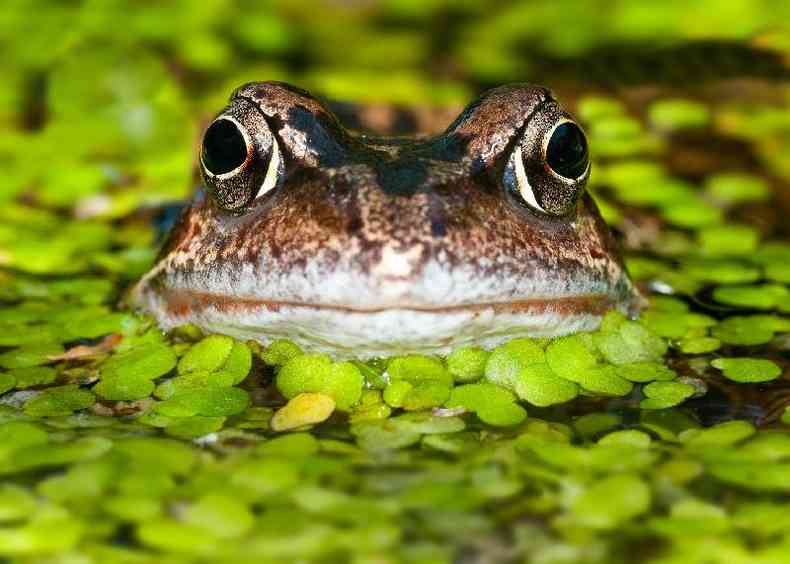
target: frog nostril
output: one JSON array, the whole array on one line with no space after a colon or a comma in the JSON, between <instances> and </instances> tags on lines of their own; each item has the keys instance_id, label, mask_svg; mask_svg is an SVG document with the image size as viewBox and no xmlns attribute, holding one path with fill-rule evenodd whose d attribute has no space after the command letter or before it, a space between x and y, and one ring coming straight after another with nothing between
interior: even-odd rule
<instances>
[{"instance_id":1,"label":"frog nostril","mask_svg":"<svg viewBox=\"0 0 790 564\"><path fill-rule=\"evenodd\" d=\"M206 170L215 175L225 174L239 168L248 158L248 145L244 136L235 122L225 118L220 118L213 122L204 135L202 151L202 160Z\"/></svg>"}]
</instances>

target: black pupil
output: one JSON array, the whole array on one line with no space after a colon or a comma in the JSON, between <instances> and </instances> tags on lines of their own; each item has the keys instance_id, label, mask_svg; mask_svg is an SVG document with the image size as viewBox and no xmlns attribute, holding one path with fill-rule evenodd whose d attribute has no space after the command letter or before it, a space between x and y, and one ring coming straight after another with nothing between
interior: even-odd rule
<instances>
[{"instance_id":1,"label":"black pupil","mask_svg":"<svg viewBox=\"0 0 790 564\"><path fill-rule=\"evenodd\" d=\"M227 173L237 168L247 159L247 147L243 136L236 125L232 121L225 119L220 119L211 124L204 136L202 151L203 162L208 171L216 175Z\"/></svg>"},{"instance_id":2,"label":"black pupil","mask_svg":"<svg viewBox=\"0 0 790 564\"><path fill-rule=\"evenodd\" d=\"M570 179L578 178L587 170L588 160L588 153L586 139L580 128L573 123L565 122L556 127L548 143L546 158L548 164L557 174Z\"/></svg>"}]
</instances>

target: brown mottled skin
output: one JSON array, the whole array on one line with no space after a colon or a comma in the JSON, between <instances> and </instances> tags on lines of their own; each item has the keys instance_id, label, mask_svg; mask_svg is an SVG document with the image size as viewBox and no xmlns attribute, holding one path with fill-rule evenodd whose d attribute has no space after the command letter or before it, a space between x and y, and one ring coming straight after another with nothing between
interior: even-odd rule
<instances>
[{"instance_id":1,"label":"brown mottled skin","mask_svg":"<svg viewBox=\"0 0 790 564\"><path fill-rule=\"evenodd\" d=\"M496 88L468 106L443 134L425 139L373 138L347 131L325 105L306 92L280 82L247 83L235 91L227 109L217 117L232 116L248 135L247 160L225 180L212 176L202 162L205 185L172 233L154 268L132 292L134 302L155 315L165 328L189 321L212 330L264 341L286 336L309 348L366 357L366 333L344 334L346 326L366 327L375 354L390 352L385 343L390 336L396 342L391 352L442 351L459 344L495 344L507 336L557 334L591 327L605 310L615 307L633 314L642 301L625 273L613 238L584 187L589 169L576 181L558 180L544 160L548 135L561 120L572 120L543 88L517 84ZM442 333L432 343L431 323L441 324L443 312L465 314L458 327L480 324L459 340ZM517 147L521 149L523 168L539 209L527 202L512 158ZM258 193L268 171L274 183L263 195ZM553 325L542 330L540 316L549 316ZM413 322L417 335L412 343L408 329ZM273 142L280 160L270 157ZM564 317L577 320L564 326Z\"/></svg>"}]
</instances>

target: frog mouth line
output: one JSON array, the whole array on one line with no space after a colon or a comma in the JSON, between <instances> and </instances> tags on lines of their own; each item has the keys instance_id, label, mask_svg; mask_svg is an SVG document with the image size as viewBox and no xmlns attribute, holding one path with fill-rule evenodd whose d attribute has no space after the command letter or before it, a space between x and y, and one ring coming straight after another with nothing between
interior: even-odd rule
<instances>
[{"instance_id":1,"label":"frog mouth line","mask_svg":"<svg viewBox=\"0 0 790 564\"><path fill-rule=\"evenodd\" d=\"M549 312L561 315L602 315L617 306L617 300L605 294L590 294L575 296L535 298L508 301L440 306L393 306L362 308L342 305L310 303L237 297L219 294L184 290L164 290L160 295L168 314L175 317L184 317L210 309L230 314L237 312L244 314L259 308L275 314L283 310L323 311L355 315L372 315L395 311L434 314L470 313L488 311L505 314L540 314Z\"/></svg>"}]
</instances>

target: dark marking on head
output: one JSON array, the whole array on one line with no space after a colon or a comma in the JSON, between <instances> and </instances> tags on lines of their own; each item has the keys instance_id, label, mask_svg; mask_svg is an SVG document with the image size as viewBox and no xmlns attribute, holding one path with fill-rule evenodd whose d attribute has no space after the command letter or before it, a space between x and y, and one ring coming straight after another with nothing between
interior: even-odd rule
<instances>
[{"instance_id":1,"label":"dark marking on head","mask_svg":"<svg viewBox=\"0 0 790 564\"><path fill-rule=\"evenodd\" d=\"M429 177L429 167L426 161L416 158L407 157L399 159L378 161L375 166L377 180L381 189L389 195L410 197L426 187Z\"/></svg>"},{"instance_id":2,"label":"dark marking on head","mask_svg":"<svg viewBox=\"0 0 790 564\"><path fill-rule=\"evenodd\" d=\"M328 119L323 115L317 115L302 105L295 105L288 112L288 124L297 130L303 133L306 141L319 158L319 166L326 167L334 167L343 164L346 153L337 138L343 139L344 136L336 123Z\"/></svg>"}]
</instances>

